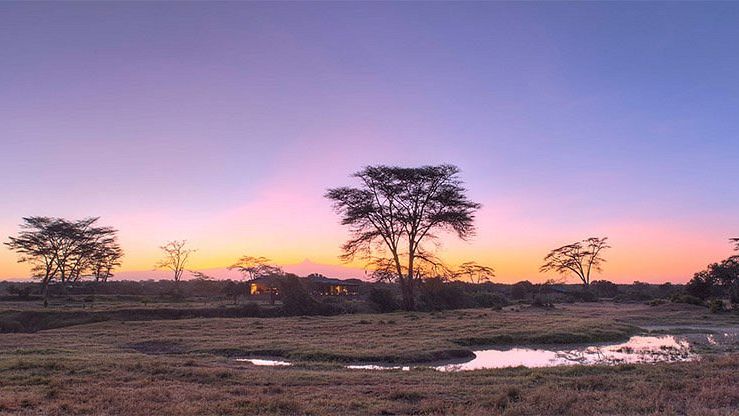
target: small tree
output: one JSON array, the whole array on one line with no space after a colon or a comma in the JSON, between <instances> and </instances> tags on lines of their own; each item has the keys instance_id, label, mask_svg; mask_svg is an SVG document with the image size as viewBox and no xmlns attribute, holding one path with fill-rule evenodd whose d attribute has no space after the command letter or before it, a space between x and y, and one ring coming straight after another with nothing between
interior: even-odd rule
<instances>
[{"instance_id":1,"label":"small tree","mask_svg":"<svg viewBox=\"0 0 739 416\"><path fill-rule=\"evenodd\" d=\"M340 187L327 190L326 197L333 202L335 211L341 216L341 223L349 227L352 236L342 247L344 261L350 261L357 257L380 264L378 275L383 279L391 279L398 282L401 290L404 309L415 310L415 288L423 273L419 273L420 263L430 263L423 260L425 251L423 243L435 240L439 231L451 231L464 240L474 233L474 212L480 208L480 204L470 201L459 177L459 169L451 165L427 166L416 168L381 166L368 166L352 176L359 180L359 187Z\"/></svg>"},{"instance_id":2,"label":"small tree","mask_svg":"<svg viewBox=\"0 0 739 416\"><path fill-rule=\"evenodd\" d=\"M171 241L160 247L160 248L164 253L164 257L154 266L159 269L168 269L172 271L174 280L177 284L180 281L190 254L191 254L197 250L186 248L186 240L176 241Z\"/></svg>"},{"instance_id":3,"label":"small tree","mask_svg":"<svg viewBox=\"0 0 739 416\"><path fill-rule=\"evenodd\" d=\"M453 276L457 279L465 279L475 284L487 283L491 282L493 277L495 277L494 270L492 267L480 265L473 261L469 261L461 264L455 272Z\"/></svg>"},{"instance_id":4,"label":"small tree","mask_svg":"<svg viewBox=\"0 0 739 416\"><path fill-rule=\"evenodd\" d=\"M237 270L248 280L252 280L258 277L263 276L280 275L284 274L283 270L278 266L269 264L271 259L264 257L243 256L234 264L228 267L229 270Z\"/></svg>"},{"instance_id":5,"label":"small tree","mask_svg":"<svg viewBox=\"0 0 739 416\"><path fill-rule=\"evenodd\" d=\"M589 287L591 274L593 270L600 272L605 259L601 256L601 252L610 247L607 243L607 237L592 237L584 240L563 246L553 250L544 258L544 264L540 267L540 272L554 271L565 276L574 273L587 289Z\"/></svg>"},{"instance_id":6,"label":"small tree","mask_svg":"<svg viewBox=\"0 0 739 416\"><path fill-rule=\"evenodd\" d=\"M739 238L731 238L730 240L734 245L735 243L735 250L738 251L739 251Z\"/></svg>"}]
</instances>

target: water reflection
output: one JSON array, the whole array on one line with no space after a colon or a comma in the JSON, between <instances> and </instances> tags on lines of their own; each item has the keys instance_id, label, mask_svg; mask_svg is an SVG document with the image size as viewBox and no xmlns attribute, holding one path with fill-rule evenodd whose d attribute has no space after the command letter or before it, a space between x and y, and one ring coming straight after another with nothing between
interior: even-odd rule
<instances>
[{"instance_id":1,"label":"water reflection","mask_svg":"<svg viewBox=\"0 0 739 416\"><path fill-rule=\"evenodd\" d=\"M558 350L531 348L514 348L506 350L487 350L475 351L475 358L463 363L442 365L433 367L440 371L461 371L522 366L529 367L545 367L565 365L609 365L633 363L648 363L689 361L695 359L697 355L691 352L690 344L685 339L678 339L673 336L634 336L624 343L607 345L598 345Z\"/></svg>"},{"instance_id":2,"label":"water reflection","mask_svg":"<svg viewBox=\"0 0 739 416\"><path fill-rule=\"evenodd\" d=\"M490 349L474 351L475 357L469 361L431 365L408 366L375 364L359 364L345 366L349 369L362 370L395 370L408 371L413 368L430 368L444 372L464 371L522 366L529 367L546 367L566 365L606 365L690 361L698 358L698 354L692 353L690 345L686 338L679 338L669 335L662 336L633 336L625 343L576 346L561 349L531 348ZM259 366L290 366L291 362L267 359L243 358L236 360ZM714 339L709 336L708 343Z\"/></svg>"},{"instance_id":3,"label":"water reflection","mask_svg":"<svg viewBox=\"0 0 739 416\"><path fill-rule=\"evenodd\" d=\"M565 365L609 365L633 363L648 363L689 361L699 357L691 351L690 345L686 339L678 339L673 336L633 336L625 343L581 346L564 349L526 348L493 349L474 351L475 358L465 362L426 366L443 372L456 371L464 371L522 366L529 367L547 367ZM373 365L349 365L348 369L383 370L410 370L411 366Z\"/></svg>"},{"instance_id":4,"label":"water reflection","mask_svg":"<svg viewBox=\"0 0 739 416\"><path fill-rule=\"evenodd\" d=\"M254 365L261 366L289 366L293 364L283 361L264 359L242 358L235 361L248 362Z\"/></svg>"},{"instance_id":5,"label":"water reflection","mask_svg":"<svg viewBox=\"0 0 739 416\"><path fill-rule=\"evenodd\" d=\"M346 368L351 369L377 370L397 370L408 371L412 368L410 366L406 366L372 365L347 365Z\"/></svg>"}]
</instances>

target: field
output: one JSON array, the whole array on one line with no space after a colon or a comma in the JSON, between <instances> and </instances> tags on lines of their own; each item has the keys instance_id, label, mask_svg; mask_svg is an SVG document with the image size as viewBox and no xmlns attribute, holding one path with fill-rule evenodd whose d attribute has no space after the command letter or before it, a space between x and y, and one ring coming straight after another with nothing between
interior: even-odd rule
<instances>
[{"instance_id":1,"label":"field","mask_svg":"<svg viewBox=\"0 0 739 416\"><path fill-rule=\"evenodd\" d=\"M515 368L454 373L443 373L427 369L404 371L348 370L344 363L420 363L449 358L470 356L474 346L578 343L621 340L649 328L672 333L721 331L739 328L739 314L710 314L706 308L671 304L659 305L594 303L562 305L552 309L518 306L500 311L479 309L426 313L405 313L277 318L206 318L167 320L109 320L29 333L0 334L0 414L45 415L90 414L117 415L246 415L257 414L310 415L338 414L343 415L438 414L491 415L574 414L579 415L632 414L689 414L726 415L739 413L739 346L733 344L717 347L706 343L695 346L704 358L695 362L650 365L576 366L537 369ZM280 356L296 363L290 367L262 367L236 361L234 357Z\"/></svg>"}]
</instances>

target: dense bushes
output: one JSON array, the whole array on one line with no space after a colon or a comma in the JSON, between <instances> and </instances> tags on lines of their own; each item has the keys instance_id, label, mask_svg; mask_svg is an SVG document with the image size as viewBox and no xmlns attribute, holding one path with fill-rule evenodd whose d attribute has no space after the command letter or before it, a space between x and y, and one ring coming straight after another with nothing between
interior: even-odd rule
<instances>
[{"instance_id":1,"label":"dense bushes","mask_svg":"<svg viewBox=\"0 0 739 416\"><path fill-rule=\"evenodd\" d=\"M597 280L590 283L590 288L594 295L600 298L612 298L616 296L619 292L618 285L609 281L603 280Z\"/></svg>"},{"instance_id":2,"label":"dense bushes","mask_svg":"<svg viewBox=\"0 0 739 416\"><path fill-rule=\"evenodd\" d=\"M419 304L422 310L435 310L458 309L471 306L466 301L468 300L463 290L457 285L446 283L440 278L426 279L420 286L419 295Z\"/></svg>"},{"instance_id":3,"label":"dense bushes","mask_svg":"<svg viewBox=\"0 0 739 416\"><path fill-rule=\"evenodd\" d=\"M704 300L711 298L728 297L733 304L739 304L739 256L733 256L719 263L710 264L706 269L695 274L691 281L686 286L686 293Z\"/></svg>"},{"instance_id":4,"label":"dense bushes","mask_svg":"<svg viewBox=\"0 0 739 416\"><path fill-rule=\"evenodd\" d=\"M337 314L342 311L334 305L318 302L309 292L300 279L296 276L289 275L276 278L280 299L282 303L282 311L285 316L300 315L328 315Z\"/></svg>"},{"instance_id":5,"label":"dense bushes","mask_svg":"<svg viewBox=\"0 0 739 416\"><path fill-rule=\"evenodd\" d=\"M500 293L490 292L478 292L471 295L473 300L476 307L483 307L490 308L499 309L509 304L508 299Z\"/></svg>"},{"instance_id":6,"label":"dense bushes","mask_svg":"<svg viewBox=\"0 0 739 416\"><path fill-rule=\"evenodd\" d=\"M702 306L704 304L703 300L698 297L688 294L680 293L676 293L670 297L671 302L676 303L682 303Z\"/></svg>"},{"instance_id":7,"label":"dense bushes","mask_svg":"<svg viewBox=\"0 0 739 416\"><path fill-rule=\"evenodd\" d=\"M382 313L395 311L395 310L399 309L399 303L393 291L388 288L383 288L373 287L368 294L368 300L376 311Z\"/></svg>"},{"instance_id":8,"label":"dense bushes","mask_svg":"<svg viewBox=\"0 0 739 416\"><path fill-rule=\"evenodd\" d=\"M422 310L433 311L453 309L484 307L494 308L498 309L509 304L508 299L502 294L497 292L480 290L480 286L462 282L446 282L441 279L435 278L425 280L421 285L419 289L419 305Z\"/></svg>"},{"instance_id":9,"label":"dense bushes","mask_svg":"<svg viewBox=\"0 0 739 416\"><path fill-rule=\"evenodd\" d=\"M512 299L517 300L523 300L532 296L535 292L534 286L531 282L527 281L521 281L512 285L510 291Z\"/></svg>"}]
</instances>

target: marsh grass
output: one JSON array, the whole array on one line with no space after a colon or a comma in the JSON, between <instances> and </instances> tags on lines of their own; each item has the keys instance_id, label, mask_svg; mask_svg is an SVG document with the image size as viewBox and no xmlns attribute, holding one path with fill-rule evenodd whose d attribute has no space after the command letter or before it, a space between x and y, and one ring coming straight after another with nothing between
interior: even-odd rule
<instances>
[{"instance_id":1,"label":"marsh grass","mask_svg":"<svg viewBox=\"0 0 739 416\"><path fill-rule=\"evenodd\" d=\"M619 334L624 339L637 329L632 325L651 312L654 322L665 324L672 322L694 325L705 321L695 311L631 305L576 305L552 310L491 311L484 310L299 318L204 318L160 321L100 322L27 334L3 334L0 338L0 414L39 415L142 415L165 414L192 415L377 415L381 414L524 415L684 414L735 415L739 406L738 352L706 356L701 361L658 365L583 366L531 369L521 367L456 373L442 373L426 369L403 371L345 370L340 363L380 359L391 362L431 360L438 351L469 350L459 344L470 340L514 342L558 342L562 340L599 340ZM259 367L231 359L243 355L276 355L298 360L294 366L277 368ZM730 325L733 317L722 317L721 325Z\"/></svg>"}]
</instances>

